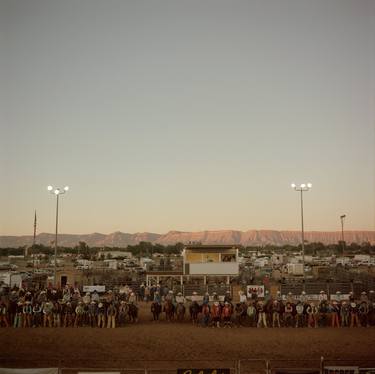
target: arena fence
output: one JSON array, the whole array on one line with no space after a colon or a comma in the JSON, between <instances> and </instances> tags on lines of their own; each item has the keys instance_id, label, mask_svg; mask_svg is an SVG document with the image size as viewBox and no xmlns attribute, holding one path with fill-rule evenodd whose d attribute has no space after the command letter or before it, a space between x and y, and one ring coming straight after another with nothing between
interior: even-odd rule
<instances>
[{"instance_id":1,"label":"arena fence","mask_svg":"<svg viewBox=\"0 0 375 374\"><path fill-rule=\"evenodd\" d=\"M85 366L67 367L65 362L61 360L48 361L27 359L15 360L0 357L0 374L28 374L28 372L23 372L23 368L34 369L33 374L38 374L37 368L46 368L57 367L57 374L155 374L166 374L170 373L181 374L375 374L375 360L327 360L323 358L315 359L277 360L253 359L227 360L154 360L150 361L136 360L117 360L108 367L108 362L89 359L87 361L91 366ZM18 369L16 372L9 369Z\"/></svg>"}]
</instances>

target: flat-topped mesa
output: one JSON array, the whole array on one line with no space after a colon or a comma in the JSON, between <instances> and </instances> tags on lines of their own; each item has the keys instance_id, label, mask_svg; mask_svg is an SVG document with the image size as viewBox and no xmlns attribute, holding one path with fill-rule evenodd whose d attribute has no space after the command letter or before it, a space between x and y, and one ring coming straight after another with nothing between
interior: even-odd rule
<instances>
[{"instance_id":1,"label":"flat-topped mesa","mask_svg":"<svg viewBox=\"0 0 375 374\"><path fill-rule=\"evenodd\" d=\"M186 244L191 243L212 244L231 244L247 246L267 245L267 244L280 246L285 245L298 245L301 241L301 235L300 231L282 230L283 231L271 230L249 230L245 231L233 230L219 230L192 232L177 231L173 230L165 234L161 234L145 232L131 234L118 231L110 234L92 233L94 234L59 234L59 245L69 247L73 247L81 241L85 242L91 247L99 247L103 246L114 247L124 247L137 244L142 241L167 245L172 245L180 242ZM305 231L305 240L310 243L315 242L320 242L324 244L333 244L338 243L341 239L341 231ZM25 246L31 246L33 242L33 235L26 236L0 236L0 248L15 248ZM375 245L375 231L357 231L345 231L345 240L347 244L354 243L361 244L365 241ZM54 239L54 234L44 233L40 233L36 238L36 243L49 246Z\"/></svg>"}]
</instances>

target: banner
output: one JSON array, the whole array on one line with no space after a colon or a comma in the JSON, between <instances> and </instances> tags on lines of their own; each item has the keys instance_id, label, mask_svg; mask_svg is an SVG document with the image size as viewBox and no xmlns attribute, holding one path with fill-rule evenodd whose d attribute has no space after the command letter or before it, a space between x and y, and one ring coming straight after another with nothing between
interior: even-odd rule
<instances>
[{"instance_id":1,"label":"banner","mask_svg":"<svg viewBox=\"0 0 375 374\"><path fill-rule=\"evenodd\" d=\"M262 298L265 296L265 292L264 285L248 285L247 288L247 297L250 298L254 294L258 295L257 296L257 297Z\"/></svg>"},{"instance_id":2,"label":"banner","mask_svg":"<svg viewBox=\"0 0 375 374\"><path fill-rule=\"evenodd\" d=\"M92 292L96 291L100 293L103 292L105 292L105 285L95 285L93 286L83 286L83 292Z\"/></svg>"},{"instance_id":3,"label":"banner","mask_svg":"<svg viewBox=\"0 0 375 374\"><path fill-rule=\"evenodd\" d=\"M8 368L0 368L0 374L58 374L60 369L56 368L32 368L28 369Z\"/></svg>"}]
</instances>

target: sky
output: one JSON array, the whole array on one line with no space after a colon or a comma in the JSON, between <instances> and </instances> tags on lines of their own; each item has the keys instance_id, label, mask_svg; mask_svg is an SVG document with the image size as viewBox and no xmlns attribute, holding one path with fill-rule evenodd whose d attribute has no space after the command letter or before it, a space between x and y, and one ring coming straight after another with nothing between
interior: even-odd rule
<instances>
[{"instance_id":1,"label":"sky","mask_svg":"<svg viewBox=\"0 0 375 374\"><path fill-rule=\"evenodd\" d=\"M54 232L56 198L47 191L47 185L71 188L60 200L59 233L158 232L232 229L241 230L255 229L300 230L300 196L290 187L291 183L312 182L313 188L304 194L305 230L340 231L340 215L347 214L345 228L349 230L375 230L375 2L371 0L147 0L0 0L0 235L31 235L35 209L38 217L38 232Z\"/></svg>"}]
</instances>

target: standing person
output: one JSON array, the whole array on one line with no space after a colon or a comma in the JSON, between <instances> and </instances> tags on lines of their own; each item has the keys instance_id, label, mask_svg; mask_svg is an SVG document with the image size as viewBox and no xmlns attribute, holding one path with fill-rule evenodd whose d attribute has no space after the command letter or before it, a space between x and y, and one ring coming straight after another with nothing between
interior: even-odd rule
<instances>
[{"instance_id":1,"label":"standing person","mask_svg":"<svg viewBox=\"0 0 375 374\"><path fill-rule=\"evenodd\" d=\"M23 309L23 326L24 328L28 327L32 327L32 312L33 314L32 306L30 301L26 301L24 304Z\"/></svg>"},{"instance_id":2,"label":"standing person","mask_svg":"<svg viewBox=\"0 0 375 374\"><path fill-rule=\"evenodd\" d=\"M350 315L350 327L352 328L356 326L359 327L361 327L358 316L358 306L354 301L350 303L349 311Z\"/></svg>"},{"instance_id":3,"label":"standing person","mask_svg":"<svg viewBox=\"0 0 375 374\"><path fill-rule=\"evenodd\" d=\"M145 300L147 304L150 300L150 288L147 286L146 285L144 292L144 302Z\"/></svg>"},{"instance_id":4,"label":"standing person","mask_svg":"<svg viewBox=\"0 0 375 374\"><path fill-rule=\"evenodd\" d=\"M111 303L107 309L107 328L115 328L115 321L117 313L116 307L115 307L114 303Z\"/></svg>"},{"instance_id":5,"label":"standing person","mask_svg":"<svg viewBox=\"0 0 375 374\"><path fill-rule=\"evenodd\" d=\"M303 312L304 314L304 306L301 301L298 301L296 307L296 322L295 326L296 328L300 327L304 327L303 321L304 319Z\"/></svg>"},{"instance_id":6,"label":"standing person","mask_svg":"<svg viewBox=\"0 0 375 374\"><path fill-rule=\"evenodd\" d=\"M326 327L328 323L328 317L329 309L326 299L322 299L319 305L319 323L320 327Z\"/></svg>"},{"instance_id":7,"label":"standing person","mask_svg":"<svg viewBox=\"0 0 375 374\"><path fill-rule=\"evenodd\" d=\"M332 302L331 311L331 327L340 327L339 317L340 313L340 308L338 303L336 302L338 301L334 301Z\"/></svg>"},{"instance_id":8,"label":"standing person","mask_svg":"<svg viewBox=\"0 0 375 374\"><path fill-rule=\"evenodd\" d=\"M250 323L250 327L255 327L256 321L257 321L256 316L256 309L253 301L250 301L247 307L247 316L249 319Z\"/></svg>"},{"instance_id":9,"label":"standing person","mask_svg":"<svg viewBox=\"0 0 375 374\"><path fill-rule=\"evenodd\" d=\"M101 301L98 305L97 313L98 319L98 327L100 328L104 328L106 324L106 310L104 305Z\"/></svg>"},{"instance_id":10,"label":"standing person","mask_svg":"<svg viewBox=\"0 0 375 374\"><path fill-rule=\"evenodd\" d=\"M349 325L349 314L350 314L349 310L349 306L347 302L345 301L343 301L341 306L340 313L341 322L341 326L346 327L350 326Z\"/></svg>"},{"instance_id":11,"label":"standing person","mask_svg":"<svg viewBox=\"0 0 375 374\"><path fill-rule=\"evenodd\" d=\"M65 305L63 309L63 314L64 318L63 323L63 327L73 327L75 318L74 317L74 310L72 305L71 302L68 301Z\"/></svg>"},{"instance_id":12,"label":"standing person","mask_svg":"<svg viewBox=\"0 0 375 374\"><path fill-rule=\"evenodd\" d=\"M278 300L274 300L272 306L272 327L275 328L276 326L280 328L280 304Z\"/></svg>"},{"instance_id":13,"label":"standing person","mask_svg":"<svg viewBox=\"0 0 375 374\"><path fill-rule=\"evenodd\" d=\"M83 323L84 312L83 303L80 301L79 301L77 306L75 309L75 313L76 315L74 325L76 327L81 327Z\"/></svg>"},{"instance_id":14,"label":"standing person","mask_svg":"<svg viewBox=\"0 0 375 374\"><path fill-rule=\"evenodd\" d=\"M53 305L48 299L42 306L43 313L44 319L44 327L53 327L52 311Z\"/></svg>"},{"instance_id":15,"label":"standing person","mask_svg":"<svg viewBox=\"0 0 375 374\"><path fill-rule=\"evenodd\" d=\"M126 322L126 317L128 310L126 303L123 299L120 303L119 309L118 312L118 321L120 326L124 326Z\"/></svg>"},{"instance_id":16,"label":"standing person","mask_svg":"<svg viewBox=\"0 0 375 374\"><path fill-rule=\"evenodd\" d=\"M53 304L52 312L53 316L53 326L56 327L61 327L61 314L62 308L60 302L56 301Z\"/></svg>"},{"instance_id":17,"label":"standing person","mask_svg":"<svg viewBox=\"0 0 375 374\"><path fill-rule=\"evenodd\" d=\"M289 302L287 302L285 308L284 316L285 318L285 326L288 327L292 327L293 325L294 320L293 317L293 307L291 303Z\"/></svg>"},{"instance_id":18,"label":"standing person","mask_svg":"<svg viewBox=\"0 0 375 374\"><path fill-rule=\"evenodd\" d=\"M307 325L310 329L312 327L317 328L318 326L318 310L316 306L312 301L311 303L307 305L306 309L307 317L308 315Z\"/></svg>"},{"instance_id":19,"label":"standing person","mask_svg":"<svg viewBox=\"0 0 375 374\"><path fill-rule=\"evenodd\" d=\"M368 321L368 315L369 311L368 302L366 301L362 301L359 306L358 309L358 313L361 326L366 327L368 327L369 326Z\"/></svg>"},{"instance_id":20,"label":"standing person","mask_svg":"<svg viewBox=\"0 0 375 374\"><path fill-rule=\"evenodd\" d=\"M33 327L38 327L42 325L42 308L40 304L36 301L33 307Z\"/></svg>"},{"instance_id":21,"label":"standing person","mask_svg":"<svg viewBox=\"0 0 375 374\"><path fill-rule=\"evenodd\" d=\"M17 328L22 327L23 308L23 303L20 301L18 301L17 304L16 312L14 320L14 328Z\"/></svg>"},{"instance_id":22,"label":"standing person","mask_svg":"<svg viewBox=\"0 0 375 374\"><path fill-rule=\"evenodd\" d=\"M91 327L96 327L97 322L96 321L97 309L97 305L95 301L91 301L88 307L89 325Z\"/></svg>"},{"instance_id":23,"label":"standing person","mask_svg":"<svg viewBox=\"0 0 375 374\"><path fill-rule=\"evenodd\" d=\"M257 325L258 328L263 326L263 327L267 328L267 326L266 315L264 306L263 301L259 301L257 305L258 320Z\"/></svg>"},{"instance_id":24,"label":"standing person","mask_svg":"<svg viewBox=\"0 0 375 374\"><path fill-rule=\"evenodd\" d=\"M144 301L145 293L145 285L146 284L142 283L139 290L139 296L141 301Z\"/></svg>"},{"instance_id":25,"label":"standing person","mask_svg":"<svg viewBox=\"0 0 375 374\"><path fill-rule=\"evenodd\" d=\"M4 327L9 327L9 323L7 318L7 314L8 312L6 304L2 301L0 303L0 326L1 328L3 323L6 326Z\"/></svg>"}]
</instances>

